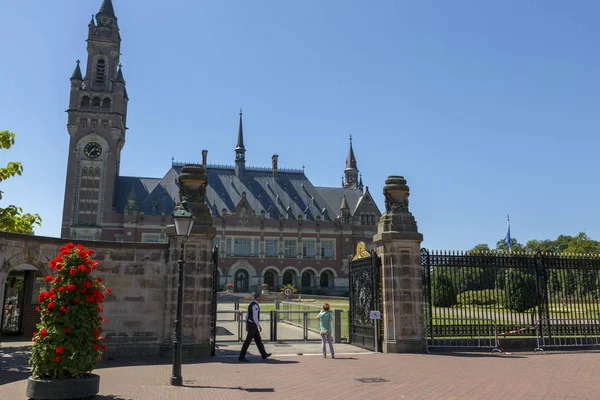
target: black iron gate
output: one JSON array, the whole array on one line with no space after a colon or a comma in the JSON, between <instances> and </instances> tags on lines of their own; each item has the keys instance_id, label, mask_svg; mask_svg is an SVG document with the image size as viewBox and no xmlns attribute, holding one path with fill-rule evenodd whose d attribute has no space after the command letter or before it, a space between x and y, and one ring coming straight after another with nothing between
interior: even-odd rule
<instances>
[{"instance_id":1,"label":"black iron gate","mask_svg":"<svg viewBox=\"0 0 600 400\"><path fill-rule=\"evenodd\" d=\"M381 282L381 259L374 251L367 252L364 242L360 242L357 246L356 254L350 257L349 264L349 339L350 343L363 348L375 351L381 351L382 331L380 324L380 319L370 319L371 311L377 311L382 315Z\"/></svg>"},{"instance_id":2,"label":"black iron gate","mask_svg":"<svg viewBox=\"0 0 600 400\"><path fill-rule=\"evenodd\" d=\"M217 322L217 290L218 284L217 280L219 275L218 274L218 246L214 246L212 253L213 265L213 276L212 283L213 281L212 294L212 303L211 326L211 356L215 356L216 350L216 344Z\"/></svg>"},{"instance_id":3,"label":"black iron gate","mask_svg":"<svg viewBox=\"0 0 600 400\"><path fill-rule=\"evenodd\" d=\"M593 255L576 255L549 253L525 253L433 251L421 249L421 263L423 268L426 330L427 349L437 347L490 348L498 351L509 340L521 339L530 341L536 349L556 347L581 347L600 346L600 257Z\"/></svg>"}]
</instances>

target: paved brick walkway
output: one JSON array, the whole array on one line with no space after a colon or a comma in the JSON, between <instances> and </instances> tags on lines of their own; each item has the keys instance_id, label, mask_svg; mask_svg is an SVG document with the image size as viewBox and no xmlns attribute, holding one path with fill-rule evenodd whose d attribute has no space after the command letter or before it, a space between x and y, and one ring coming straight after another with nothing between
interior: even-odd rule
<instances>
[{"instance_id":1,"label":"paved brick walkway","mask_svg":"<svg viewBox=\"0 0 600 400\"><path fill-rule=\"evenodd\" d=\"M222 355L204 362L183 365L184 388L168 386L171 369L169 360L123 361L107 361L96 371L101 377L101 392L97 399L101 400L146 399L272 399L356 399L360 398L409 399L529 399L600 399L600 352L576 353L520 353L511 355L473 354L445 354L431 355L352 353L338 354L336 359L324 359L318 354L291 355L289 349L266 361L252 355L249 363L238 363L235 356ZM28 374L15 357L12 368L4 361L0 377L0 399L25 399L25 380Z\"/></svg>"}]
</instances>

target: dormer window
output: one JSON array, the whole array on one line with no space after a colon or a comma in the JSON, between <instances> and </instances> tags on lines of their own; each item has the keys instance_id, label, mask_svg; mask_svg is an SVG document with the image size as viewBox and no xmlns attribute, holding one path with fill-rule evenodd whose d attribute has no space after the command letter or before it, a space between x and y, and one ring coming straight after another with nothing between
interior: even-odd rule
<instances>
[{"instance_id":1,"label":"dormer window","mask_svg":"<svg viewBox=\"0 0 600 400\"><path fill-rule=\"evenodd\" d=\"M95 74L95 81L96 85L100 85L104 87L105 83L106 63L104 59L101 59L97 61Z\"/></svg>"}]
</instances>

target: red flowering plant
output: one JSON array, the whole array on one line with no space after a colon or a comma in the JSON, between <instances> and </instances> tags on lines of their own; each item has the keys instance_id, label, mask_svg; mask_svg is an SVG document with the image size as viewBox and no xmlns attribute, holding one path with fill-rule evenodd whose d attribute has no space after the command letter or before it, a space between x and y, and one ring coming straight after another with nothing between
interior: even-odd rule
<instances>
[{"instance_id":1,"label":"red flowering plant","mask_svg":"<svg viewBox=\"0 0 600 400\"><path fill-rule=\"evenodd\" d=\"M104 302L105 293L110 293L110 289L104 286L101 278L93 278L92 273L100 262L92 259L93 250L87 250L81 245L69 244L60 248L60 254L50 262L50 268L55 272L55 276L46 276L45 282L52 284L49 292L41 291L38 296L41 319L33 336L33 346L30 360L33 376L40 378L77 378L95 369L106 347L102 343L102 323L107 323L108 319L102 317L103 308L100 304Z\"/></svg>"}]
</instances>

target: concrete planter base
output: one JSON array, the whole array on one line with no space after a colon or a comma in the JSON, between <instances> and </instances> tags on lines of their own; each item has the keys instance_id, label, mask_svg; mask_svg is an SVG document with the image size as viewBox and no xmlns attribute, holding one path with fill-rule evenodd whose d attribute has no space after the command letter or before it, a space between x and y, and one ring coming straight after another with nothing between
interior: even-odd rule
<instances>
[{"instance_id":1,"label":"concrete planter base","mask_svg":"<svg viewBox=\"0 0 600 400\"><path fill-rule=\"evenodd\" d=\"M38 379L33 377L29 377L27 383L26 396L31 399L40 400L75 399L80 398L84 398L96 395L99 391L99 384L100 376L93 374L89 374L83 378L73 379Z\"/></svg>"}]
</instances>

